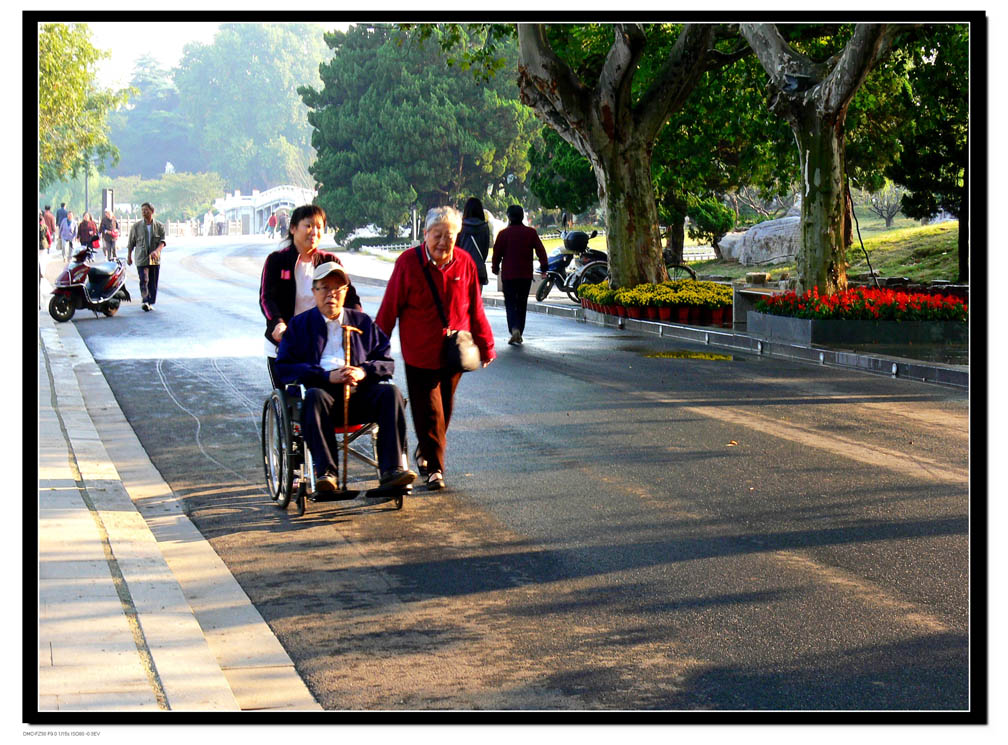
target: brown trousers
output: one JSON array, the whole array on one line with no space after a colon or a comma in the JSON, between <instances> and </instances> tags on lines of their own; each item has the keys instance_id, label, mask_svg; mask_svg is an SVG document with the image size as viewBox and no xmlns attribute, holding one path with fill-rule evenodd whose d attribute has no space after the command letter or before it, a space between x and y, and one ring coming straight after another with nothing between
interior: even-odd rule
<instances>
[{"instance_id":1,"label":"brown trousers","mask_svg":"<svg viewBox=\"0 0 1008 745\"><path fill-rule=\"evenodd\" d=\"M446 439L446 433L452 415L454 395L461 376L462 372L450 373L440 369L432 370L405 365L405 371L409 401L420 454L427 462L428 473L440 471L444 474Z\"/></svg>"}]
</instances>

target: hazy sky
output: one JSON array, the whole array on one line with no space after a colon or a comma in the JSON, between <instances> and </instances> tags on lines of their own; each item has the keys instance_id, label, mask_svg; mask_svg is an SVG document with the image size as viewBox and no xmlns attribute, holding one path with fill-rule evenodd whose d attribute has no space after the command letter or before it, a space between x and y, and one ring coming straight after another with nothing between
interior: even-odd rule
<instances>
[{"instance_id":1,"label":"hazy sky","mask_svg":"<svg viewBox=\"0 0 1008 745\"><path fill-rule=\"evenodd\" d=\"M88 22L92 35L92 44L97 48L111 52L111 57L101 62L97 69L100 87L119 88L128 86L136 59L145 54L151 54L166 68L174 67L181 58L185 44L195 42L206 44L212 42L218 23L170 22L144 23L122 22ZM156 38L158 43L151 43L151 38Z\"/></svg>"}]
</instances>

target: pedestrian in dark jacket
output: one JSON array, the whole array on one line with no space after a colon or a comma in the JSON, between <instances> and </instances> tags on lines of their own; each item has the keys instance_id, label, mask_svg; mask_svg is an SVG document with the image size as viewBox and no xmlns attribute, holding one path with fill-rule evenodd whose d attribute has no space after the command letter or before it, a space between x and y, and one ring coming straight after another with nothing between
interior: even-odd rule
<instances>
[{"instance_id":1,"label":"pedestrian in dark jacket","mask_svg":"<svg viewBox=\"0 0 1008 745\"><path fill-rule=\"evenodd\" d=\"M539 259L541 277L545 277L548 269L548 258L540 237L534 228L523 225L524 211L518 204L507 208L509 226L500 231L494 244L492 256L492 272L500 275L504 298L511 345L522 345L528 299L533 273L533 252Z\"/></svg>"},{"instance_id":2,"label":"pedestrian in dark jacket","mask_svg":"<svg viewBox=\"0 0 1008 745\"><path fill-rule=\"evenodd\" d=\"M457 245L465 250L473 259L476 263L480 284L485 286L488 282L486 267L486 261L490 251L491 241L491 232L485 217L483 206L480 200L474 196L467 200L463 212L462 227L456 239Z\"/></svg>"}]
</instances>

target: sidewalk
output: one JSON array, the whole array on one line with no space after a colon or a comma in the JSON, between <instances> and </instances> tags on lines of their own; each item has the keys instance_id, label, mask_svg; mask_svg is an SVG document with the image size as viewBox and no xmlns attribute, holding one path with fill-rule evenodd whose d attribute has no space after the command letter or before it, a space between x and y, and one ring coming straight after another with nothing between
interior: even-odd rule
<instances>
[{"instance_id":1,"label":"sidewalk","mask_svg":"<svg viewBox=\"0 0 1008 745\"><path fill-rule=\"evenodd\" d=\"M183 507L151 463L118 406L106 382L72 323L54 324L44 307L39 314L38 573L38 713L62 711L182 711L321 710L299 677L289 657L214 550L184 514Z\"/></svg>"}]
</instances>

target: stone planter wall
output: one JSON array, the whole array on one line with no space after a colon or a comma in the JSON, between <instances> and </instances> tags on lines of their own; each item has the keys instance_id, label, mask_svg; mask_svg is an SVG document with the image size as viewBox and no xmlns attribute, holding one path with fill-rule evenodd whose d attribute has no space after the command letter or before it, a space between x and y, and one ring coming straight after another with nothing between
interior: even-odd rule
<instances>
[{"instance_id":1,"label":"stone planter wall","mask_svg":"<svg viewBox=\"0 0 1008 745\"><path fill-rule=\"evenodd\" d=\"M820 344L894 344L910 342L915 343L968 343L968 323L929 321L859 321L807 319L765 314L749 310L747 314L747 333L754 337L775 341L805 345Z\"/></svg>"}]
</instances>

